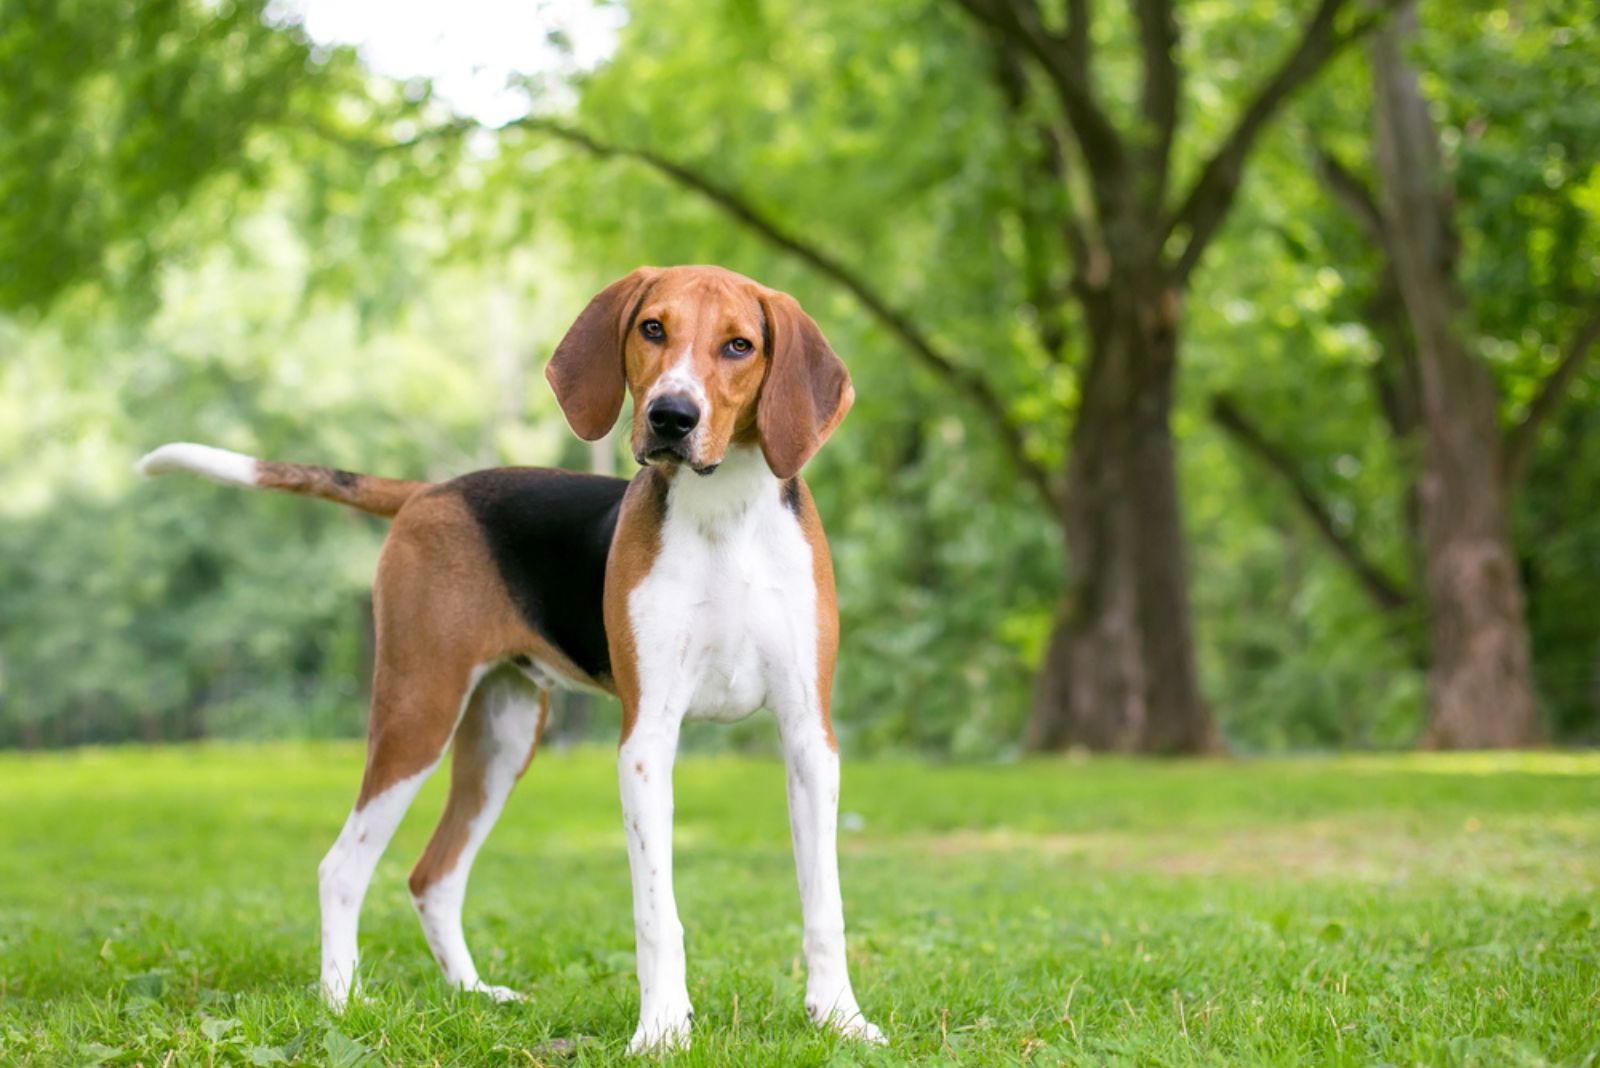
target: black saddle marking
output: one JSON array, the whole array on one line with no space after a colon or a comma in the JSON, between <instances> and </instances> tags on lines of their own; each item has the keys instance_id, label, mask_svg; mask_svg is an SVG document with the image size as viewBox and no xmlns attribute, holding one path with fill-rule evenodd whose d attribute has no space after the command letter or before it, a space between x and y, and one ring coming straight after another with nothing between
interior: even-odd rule
<instances>
[{"instance_id":1,"label":"black saddle marking","mask_svg":"<svg viewBox=\"0 0 1600 1068\"><path fill-rule=\"evenodd\" d=\"M478 472L455 479L444 488L459 492L479 525L500 576L526 624L594 680L609 680L611 671L602 604L606 562L628 482L624 479L539 468L502 468Z\"/></svg>"}]
</instances>

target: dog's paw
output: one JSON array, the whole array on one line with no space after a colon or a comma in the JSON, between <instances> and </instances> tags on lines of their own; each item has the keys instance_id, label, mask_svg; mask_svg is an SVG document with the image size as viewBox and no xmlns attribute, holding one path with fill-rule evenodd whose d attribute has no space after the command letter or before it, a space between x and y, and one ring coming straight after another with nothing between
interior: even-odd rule
<instances>
[{"instance_id":1,"label":"dog's paw","mask_svg":"<svg viewBox=\"0 0 1600 1068\"><path fill-rule=\"evenodd\" d=\"M851 997L846 1001L834 1001L831 1008L824 1010L822 1001L808 999L806 1005L808 1016L822 1028L834 1031L846 1038L876 1045L885 1045L887 1041L882 1031L866 1019L859 1007Z\"/></svg>"},{"instance_id":2,"label":"dog's paw","mask_svg":"<svg viewBox=\"0 0 1600 1068\"><path fill-rule=\"evenodd\" d=\"M854 1017L841 1022L831 1018L825 1025L835 1030L844 1037L873 1045L887 1045L887 1039L881 1030L858 1012Z\"/></svg>"},{"instance_id":3,"label":"dog's paw","mask_svg":"<svg viewBox=\"0 0 1600 1068\"><path fill-rule=\"evenodd\" d=\"M337 1015L344 1012L352 999L352 991L350 986L346 981L324 979L320 985L320 993L323 1004L329 1011Z\"/></svg>"},{"instance_id":4,"label":"dog's paw","mask_svg":"<svg viewBox=\"0 0 1600 1068\"><path fill-rule=\"evenodd\" d=\"M686 1001L679 1007L666 1007L642 1014L639 1025L628 1047L628 1054L634 1055L675 1050L687 1050L690 1046L690 1032L693 1015L692 1007Z\"/></svg>"},{"instance_id":5,"label":"dog's paw","mask_svg":"<svg viewBox=\"0 0 1600 1068\"><path fill-rule=\"evenodd\" d=\"M525 995L517 991L505 986L484 983L480 981L463 988L464 990L486 996L498 1003L503 1003L519 1002L525 1000Z\"/></svg>"}]
</instances>

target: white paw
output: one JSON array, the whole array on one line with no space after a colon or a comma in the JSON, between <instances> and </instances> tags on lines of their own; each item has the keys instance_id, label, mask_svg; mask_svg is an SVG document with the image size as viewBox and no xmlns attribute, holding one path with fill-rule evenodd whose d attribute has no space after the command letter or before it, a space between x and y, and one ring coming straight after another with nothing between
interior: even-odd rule
<instances>
[{"instance_id":1,"label":"white paw","mask_svg":"<svg viewBox=\"0 0 1600 1068\"><path fill-rule=\"evenodd\" d=\"M887 1045L887 1039L879 1028L867 1020L858 1012L855 1016L842 1022L835 1022L830 1018L828 1025L836 1030L844 1037L873 1045Z\"/></svg>"},{"instance_id":2,"label":"white paw","mask_svg":"<svg viewBox=\"0 0 1600 1068\"><path fill-rule=\"evenodd\" d=\"M525 1000L525 995L517 991L505 986L484 983L480 981L462 988L470 992L484 995L499 1003L519 1002Z\"/></svg>"},{"instance_id":3,"label":"white paw","mask_svg":"<svg viewBox=\"0 0 1600 1068\"><path fill-rule=\"evenodd\" d=\"M663 1009L641 1014L641 1020L628 1048L628 1053L632 1055L673 1050L687 1050L690 1045L690 1031L693 1014L692 1009L685 1000L681 1007Z\"/></svg>"},{"instance_id":4,"label":"white paw","mask_svg":"<svg viewBox=\"0 0 1600 1068\"><path fill-rule=\"evenodd\" d=\"M835 1002L833 1008L825 1012L820 1008L820 1003L808 998L806 1007L809 1016L821 1027L837 1032L843 1037L876 1045L885 1045L887 1041L881 1030L866 1019L862 1012L852 999L846 1002Z\"/></svg>"},{"instance_id":5,"label":"white paw","mask_svg":"<svg viewBox=\"0 0 1600 1068\"><path fill-rule=\"evenodd\" d=\"M323 981L320 988L321 995L324 1005L332 1012L336 1014L342 1014L348 1006L351 999L350 985L341 979L331 981L327 980Z\"/></svg>"}]
</instances>

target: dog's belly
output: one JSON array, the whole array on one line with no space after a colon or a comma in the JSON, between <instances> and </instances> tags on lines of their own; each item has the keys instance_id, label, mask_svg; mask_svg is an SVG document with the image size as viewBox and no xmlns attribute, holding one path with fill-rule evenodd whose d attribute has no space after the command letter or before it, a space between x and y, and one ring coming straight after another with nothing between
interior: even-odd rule
<instances>
[{"instance_id":1,"label":"dog's belly","mask_svg":"<svg viewBox=\"0 0 1600 1068\"><path fill-rule=\"evenodd\" d=\"M555 689L603 695L609 692L593 682L574 675L557 663L528 654L513 657L508 661L516 670L541 690L550 691Z\"/></svg>"}]
</instances>

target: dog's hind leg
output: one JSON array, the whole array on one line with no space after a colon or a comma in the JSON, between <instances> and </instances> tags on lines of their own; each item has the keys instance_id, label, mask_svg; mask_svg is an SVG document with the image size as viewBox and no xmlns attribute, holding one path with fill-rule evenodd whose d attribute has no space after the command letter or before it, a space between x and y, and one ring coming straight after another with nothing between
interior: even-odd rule
<instances>
[{"instance_id":1,"label":"dog's hind leg","mask_svg":"<svg viewBox=\"0 0 1600 1068\"><path fill-rule=\"evenodd\" d=\"M467 883L475 857L496 822L514 786L531 761L548 713L548 694L509 670L500 670L485 680L473 697L456 732L452 750L451 785L447 805L430 842L409 877L412 899L430 949L450 983L460 989L483 993L503 1002L519 996L509 988L482 983L463 934L462 911Z\"/></svg>"},{"instance_id":2,"label":"dog's hind leg","mask_svg":"<svg viewBox=\"0 0 1600 1068\"><path fill-rule=\"evenodd\" d=\"M366 767L359 797L338 838L319 866L322 947L321 988L325 1001L336 1010L344 1009L355 983L359 913L375 867L416 794L441 759L479 674L463 665L456 671L439 672L423 680L380 669L385 658L380 636L379 669L376 673Z\"/></svg>"}]
</instances>

